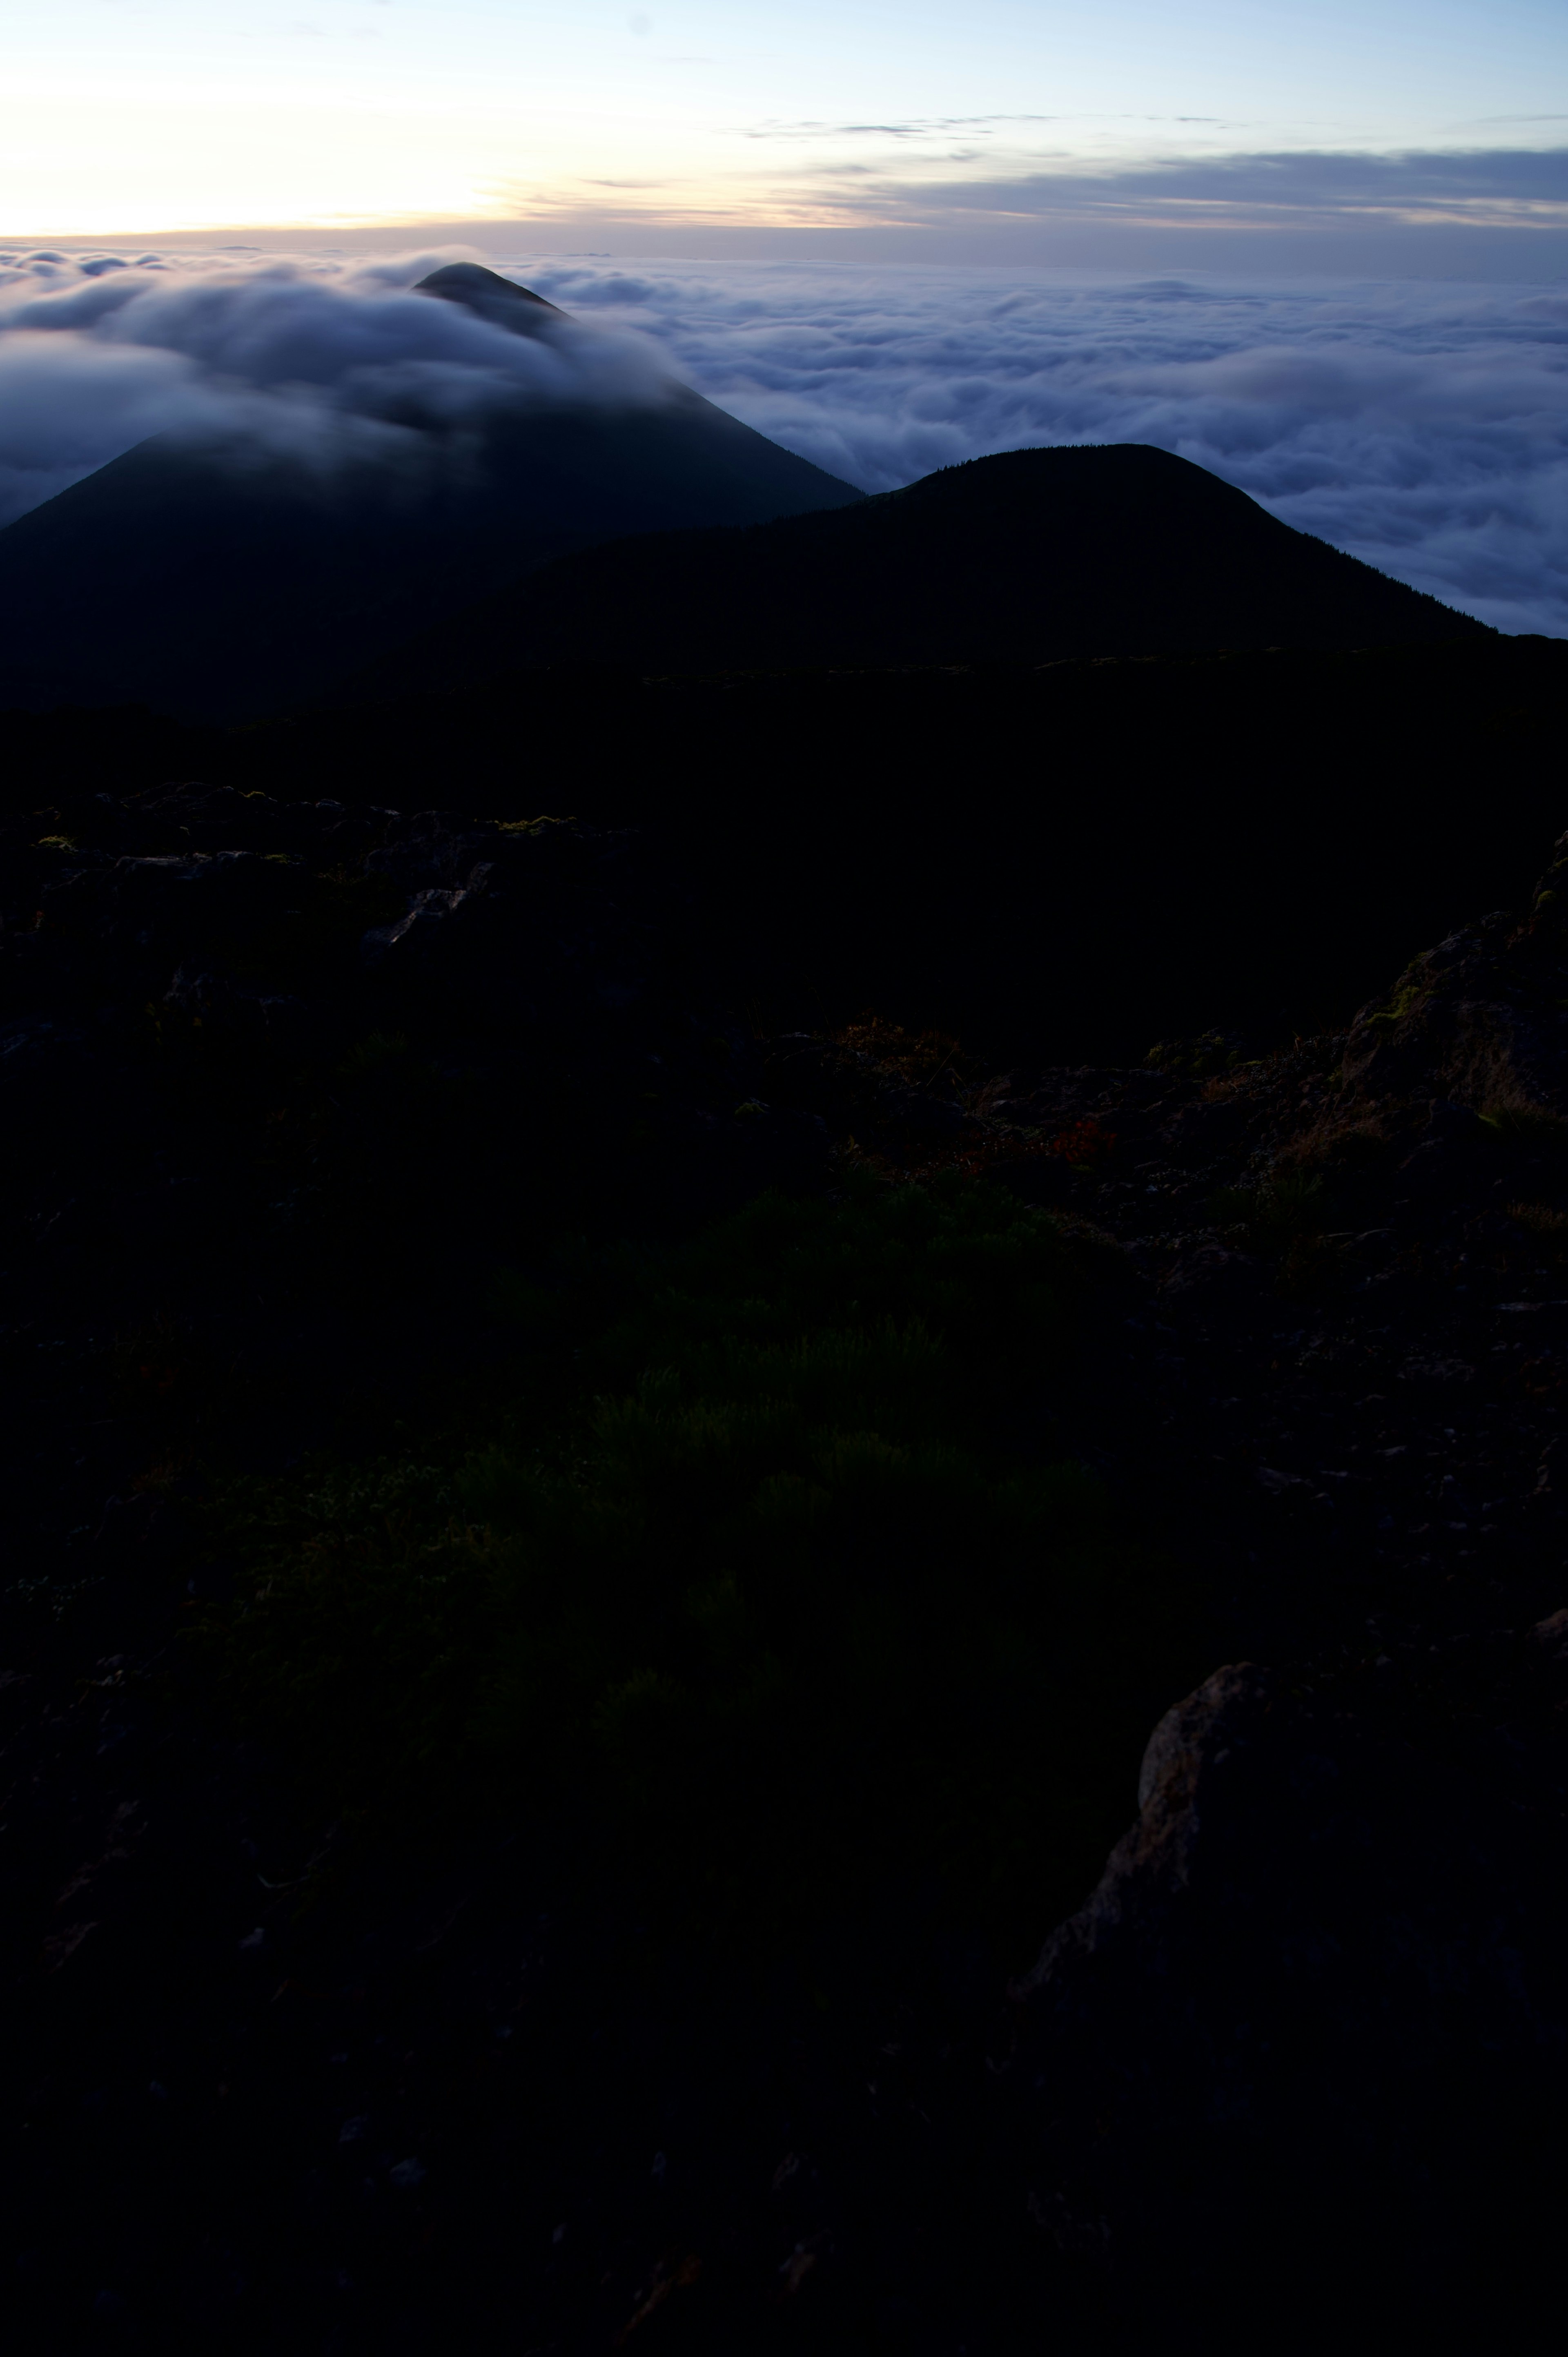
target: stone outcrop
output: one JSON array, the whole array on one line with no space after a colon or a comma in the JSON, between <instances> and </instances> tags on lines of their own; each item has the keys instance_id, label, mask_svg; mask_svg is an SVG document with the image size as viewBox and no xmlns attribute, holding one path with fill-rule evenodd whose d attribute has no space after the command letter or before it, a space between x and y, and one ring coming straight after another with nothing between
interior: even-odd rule
<instances>
[{"instance_id":1,"label":"stone outcrop","mask_svg":"<svg viewBox=\"0 0 1568 2357\"><path fill-rule=\"evenodd\" d=\"M1430 2325L1517 2311L1520 2289L1488 2274L1494 2235L1519 2250L1532 2214L1547 2237L1562 2166L1556 2122L1568 2084L1567 1754L1561 1721L1568 1682L1560 1614L1495 1651L1487 1706L1509 1722L1486 1727L1346 1686L1313 1692L1247 1663L1219 1669L1159 1722L1143 1760L1137 1821L1112 1854L1100 1885L1011 1991L1021 2019L1015 2063L1034 2212L1053 2245L1107 2270L1133 2311L1165 2304L1180 2347L1231 2346L1252 2302L1292 2283L1292 2313L1271 2330L1271 2345L1316 2347L1348 2298ZM1210 2338L1191 2330L1196 2301Z\"/></svg>"}]
</instances>

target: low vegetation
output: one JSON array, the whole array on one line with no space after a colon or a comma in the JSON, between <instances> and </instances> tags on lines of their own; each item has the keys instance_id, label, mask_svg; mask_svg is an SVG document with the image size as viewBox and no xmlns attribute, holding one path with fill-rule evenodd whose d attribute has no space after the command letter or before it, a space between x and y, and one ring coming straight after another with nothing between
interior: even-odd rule
<instances>
[{"instance_id":1,"label":"low vegetation","mask_svg":"<svg viewBox=\"0 0 1568 2357\"><path fill-rule=\"evenodd\" d=\"M1324 1182L1320 1174L1288 1165L1270 1171L1255 1184L1219 1189L1210 1199L1210 1213L1219 1224L1242 1230L1249 1239L1263 1246L1284 1247L1295 1239L1322 1231L1326 1209Z\"/></svg>"},{"instance_id":2,"label":"low vegetation","mask_svg":"<svg viewBox=\"0 0 1568 2357\"><path fill-rule=\"evenodd\" d=\"M502 1308L521 1347L506 1395L466 1430L422 1437L372 1463L318 1460L284 1480L231 1483L210 1512L211 1540L242 1564L238 1601L209 1616L198 1641L228 1703L295 1765L301 1791L372 1825L442 1827L493 1813L573 1828L573 1846L641 1876L650 1902L799 1926L897 1886L950 1899L1023 1940L1082 1895L1129 1813L1146 1727L1194 1670L1163 1574L1059 1436L1107 1283L1093 1244L1003 1192L957 1177L919 1188L854 1175L838 1202L766 1198L673 1252L590 1254L505 1283Z\"/></svg>"}]
</instances>

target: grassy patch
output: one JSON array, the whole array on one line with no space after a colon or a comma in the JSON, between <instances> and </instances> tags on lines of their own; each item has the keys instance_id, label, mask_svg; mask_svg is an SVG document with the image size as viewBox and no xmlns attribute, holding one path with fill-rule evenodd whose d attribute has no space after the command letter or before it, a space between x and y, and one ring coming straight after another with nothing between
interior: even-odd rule
<instances>
[{"instance_id":1,"label":"grassy patch","mask_svg":"<svg viewBox=\"0 0 1568 2357\"><path fill-rule=\"evenodd\" d=\"M831 1036L832 1044L846 1052L865 1057L887 1074L913 1086L926 1085L957 1065L961 1051L957 1039L931 1028L914 1034L873 1014L866 1014Z\"/></svg>"},{"instance_id":2,"label":"grassy patch","mask_svg":"<svg viewBox=\"0 0 1568 2357\"><path fill-rule=\"evenodd\" d=\"M1364 1019L1366 1028L1387 1030L1396 1028L1414 1007L1422 996L1425 985L1420 977L1407 976L1398 985L1389 1006L1368 1014Z\"/></svg>"},{"instance_id":3,"label":"grassy patch","mask_svg":"<svg viewBox=\"0 0 1568 2357\"><path fill-rule=\"evenodd\" d=\"M1568 1118L1529 1096L1517 1084L1501 1086L1489 1095L1480 1112L1479 1119L1499 1137L1522 1143L1562 1143L1568 1135Z\"/></svg>"},{"instance_id":4,"label":"grassy patch","mask_svg":"<svg viewBox=\"0 0 1568 2357\"><path fill-rule=\"evenodd\" d=\"M1560 1265L1568 1258L1568 1212L1542 1202L1521 1200L1509 1203L1506 1215L1532 1238L1537 1251L1553 1265Z\"/></svg>"},{"instance_id":5,"label":"grassy patch","mask_svg":"<svg viewBox=\"0 0 1568 2357\"><path fill-rule=\"evenodd\" d=\"M1235 1071L1243 1062L1240 1043L1234 1037L1213 1030L1185 1039L1157 1042L1149 1049L1144 1060L1146 1066L1176 1078L1202 1080Z\"/></svg>"},{"instance_id":6,"label":"grassy patch","mask_svg":"<svg viewBox=\"0 0 1568 2357\"><path fill-rule=\"evenodd\" d=\"M1138 1751L1153 1716L1199 1668L1163 1574L1122 1527L1098 1482L1044 1437L1082 1376L1083 1334L1102 1299L1089 1245L1000 1191L955 1178L929 1188L853 1185L839 1203L768 1199L665 1255L583 1254L547 1281L515 1275L503 1304L525 1350L516 1379L479 1428L422 1439L376 1463L322 1462L285 1481L230 1485L214 1512L214 1539L244 1565L240 1602L211 1617L198 1641L222 1696L293 1761L313 1804L427 1831L492 1810L572 1824L585 1856L610 1857L659 1902L776 1922L852 1907L888 1880L928 1888L995 1921L1021 1909L1029 1926L1079 1897L1131 1812Z\"/></svg>"},{"instance_id":7,"label":"grassy patch","mask_svg":"<svg viewBox=\"0 0 1568 2357\"><path fill-rule=\"evenodd\" d=\"M1294 1240L1315 1235L1322 1231L1326 1208L1324 1181L1321 1176L1294 1166L1273 1170L1253 1186L1220 1189L1210 1198L1210 1215L1220 1224L1245 1229L1250 1238L1262 1245L1283 1249Z\"/></svg>"}]
</instances>

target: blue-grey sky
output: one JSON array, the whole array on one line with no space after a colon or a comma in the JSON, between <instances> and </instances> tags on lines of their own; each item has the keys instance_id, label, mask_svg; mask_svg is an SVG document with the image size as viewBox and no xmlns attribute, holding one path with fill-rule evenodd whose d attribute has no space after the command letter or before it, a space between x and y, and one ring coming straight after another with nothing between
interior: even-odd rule
<instances>
[{"instance_id":1,"label":"blue-grey sky","mask_svg":"<svg viewBox=\"0 0 1568 2357\"><path fill-rule=\"evenodd\" d=\"M1290 241L1305 267L1322 266L1325 239L1427 236L1429 253L1518 248L1517 274L1552 274L1568 253L1568 7L1551 0L0 0L7 133L0 155L0 236L110 237L268 225L348 235L381 226L526 221L556 250L897 253L1008 262L1131 261L1151 237Z\"/></svg>"}]
</instances>

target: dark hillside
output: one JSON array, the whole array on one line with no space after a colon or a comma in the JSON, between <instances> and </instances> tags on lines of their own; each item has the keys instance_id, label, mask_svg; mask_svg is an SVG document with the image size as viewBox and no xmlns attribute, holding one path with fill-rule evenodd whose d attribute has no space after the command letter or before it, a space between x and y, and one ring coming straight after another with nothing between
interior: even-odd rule
<instances>
[{"instance_id":1,"label":"dark hillside","mask_svg":"<svg viewBox=\"0 0 1568 2357\"><path fill-rule=\"evenodd\" d=\"M541 2357L1316 2357L1343 2341L1523 2352L1555 2298L1568 2158L1568 845L1562 724L1568 645L1486 633L1279 526L1199 469L1140 451L1019 454L791 528L640 540L550 568L560 613L524 598L556 661L491 619L385 673L382 698L233 726L134 705L6 714L0 822L0 2170L9 2317L28 2348L377 2357L512 2348ZM242 499L128 462L65 518L46 631L136 602L148 678L202 677L179 709L220 714L459 587L582 490L779 497L775 462L680 404L634 433L562 417L504 495L253 480ZM464 268L426 289L553 335L548 306ZM753 644L771 614L816 666L690 667L693 645ZM125 492L115 560L93 575L91 521ZM929 659L967 614L985 659ZM1047 626L1098 651L1037 661ZM627 660L583 660L596 618Z\"/></svg>"},{"instance_id":2,"label":"dark hillside","mask_svg":"<svg viewBox=\"0 0 1568 2357\"><path fill-rule=\"evenodd\" d=\"M6 823L0 846L0 1230L7 1243L3 1476L0 2154L16 2319L29 2345L373 2352L496 2346L940 2356L1060 2347L1318 2356L1350 2313L1426 2347L1520 2346L1556 2281L1568 2032L1563 1423L1568 1394L1568 842L1539 888L1387 971L1359 1013L1255 1058L1209 1041L1101 1069L985 1059L893 1017L826 1027L788 963L749 1011L694 877L653 831L267 795L252 785L95 794Z\"/></svg>"},{"instance_id":3,"label":"dark hillside","mask_svg":"<svg viewBox=\"0 0 1568 2357\"><path fill-rule=\"evenodd\" d=\"M451 799L512 819L550 812L610 823L657 824L682 845L736 988L763 1006L788 972L825 1022L888 1004L1008 1054L1136 1058L1157 1038L1219 1029L1266 1045L1362 998L1416 946L1510 895L1557 830L1565 786L1560 717L1568 683L1568 646L1487 636L1449 647L1089 662L1046 667L661 680L596 673L496 682L240 731L185 730L145 714L12 715L6 725L12 808L39 809L191 776L306 800L344 801L361 789L403 811Z\"/></svg>"},{"instance_id":4,"label":"dark hillside","mask_svg":"<svg viewBox=\"0 0 1568 2357\"><path fill-rule=\"evenodd\" d=\"M1188 461L1151 447L1132 445L1022 450L956 466L843 511L795 517L748 530L628 542L568 559L458 619L347 691L356 701L372 683L528 665L588 662L629 665L644 673L852 665L1004 662L1269 647L1342 647L1482 638L1486 627L1278 522L1240 491Z\"/></svg>"},{"instance_id":5,"label":"dark hillside","mask_svg":"<svg viewBox=\"0 0 1568 2357\"><path fill-rule=\"evenodd\" d=\"M689 525L746 523L861 496L676 383L659 404L548 409L521 399L450 430L409 401L398 446L388 455L280 455L257 446L155 437L0 532L0 704L113 704L135 698L192 716L241 717L288 708L318 694L392 643L559 554L607 537ZM492 274L467 265L436 273L424 290L521 335L550 337L564 315Z\"/></svg>"}]
</instances>

